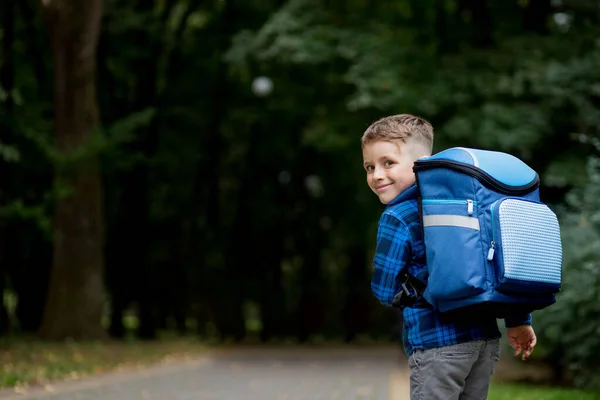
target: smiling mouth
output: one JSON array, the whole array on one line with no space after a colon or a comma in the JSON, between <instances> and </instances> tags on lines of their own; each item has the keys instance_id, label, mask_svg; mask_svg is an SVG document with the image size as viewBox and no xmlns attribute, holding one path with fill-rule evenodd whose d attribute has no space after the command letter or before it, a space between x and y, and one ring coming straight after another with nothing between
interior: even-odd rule
<instances>
[{"instance_id":1,"label":"smiling mouth","mask_svg":"<svg viewBox=\"0 0 600 400\"><path fill-rule=\"evenodd\" d=\"M381 191L391 186L393 184L388 184L384 185L378 186L374 189L379 192L380 191Z\"/></svg>"}]
</instances>

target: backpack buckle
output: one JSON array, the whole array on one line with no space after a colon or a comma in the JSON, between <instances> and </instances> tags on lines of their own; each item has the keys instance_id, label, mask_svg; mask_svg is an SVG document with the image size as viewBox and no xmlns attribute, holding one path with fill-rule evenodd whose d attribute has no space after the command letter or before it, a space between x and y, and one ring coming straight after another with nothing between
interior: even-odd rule
<instances>
[{"instance_id":1,"label":"backpack buckle","mask_svg":"<svg viewBox=\"0 0 600 400\"><path fill-rule=\"evenodd\" d=\"M394 297L392 302L392 306L396 308L403 308L409 306L413 306L420 297L423 284L415 278L405 272L398 276L400 280L400 284L402 288Z\"/></svg>"}]
</instances>

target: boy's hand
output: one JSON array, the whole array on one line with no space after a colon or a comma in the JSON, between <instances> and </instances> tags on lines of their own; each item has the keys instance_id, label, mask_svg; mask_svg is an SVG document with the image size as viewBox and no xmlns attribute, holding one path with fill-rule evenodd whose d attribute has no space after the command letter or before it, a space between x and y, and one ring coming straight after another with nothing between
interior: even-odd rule
<instances>
[{"instance_id":1,"label":"boy's hand","mask_svg":"<svg viewBox=\"0 0 600 400\"><path fill-rule=\"evenodd\" d=\"M506 332L507 336L508 342L515 351L515 357L522 353L522 360L526 360L532 352L537 342L536 336L531 325L522 325L517 327L507 328Z\"/></svg>"}]
</instances>

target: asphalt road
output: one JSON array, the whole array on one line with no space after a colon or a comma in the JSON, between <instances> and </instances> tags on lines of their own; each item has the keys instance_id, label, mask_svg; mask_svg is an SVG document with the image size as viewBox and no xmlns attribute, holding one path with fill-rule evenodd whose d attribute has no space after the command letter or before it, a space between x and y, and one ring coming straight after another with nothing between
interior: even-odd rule
<instances>
[{"instance_id":1,"label":"asphalt road","mask_svg":"<svg viewBox=\"0 0 600 400\"><path fill-rule=\"evenodd\" d=\"M311 347L301 348L246 347L244 348L216 349L197 359L172 365L157 366L138 371L107 374L75 382L65 382L29 389L23 393L5 391L0 393L0 399L7 400L173 400L280 400L322 399L335 400L409 400L408 377L406 361L398 347L347 347L333 348Z\"/></svg>"}]
</instances>

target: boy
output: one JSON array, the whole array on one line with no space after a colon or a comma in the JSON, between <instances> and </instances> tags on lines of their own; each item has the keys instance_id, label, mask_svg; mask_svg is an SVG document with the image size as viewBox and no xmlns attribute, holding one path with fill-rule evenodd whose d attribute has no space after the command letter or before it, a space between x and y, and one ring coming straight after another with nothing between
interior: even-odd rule
<instances>
[{"instance_id":1,"label":"boy","mask_svg":"<svg viewBox=\"0 0 600 400\"><path fill-rule=\"evenodd\" d=\"M413 168L414 160L431 155L433 144L433 128L425 119L407 114L401 114L383 118L373 123L363 134L361 144L368 185L386 207L379 221L377 243L371 287L374 294L381 303L390 306L401 291L405 272L415 277L421 285L426 284L428 276L425 261L425 252L417 202L417 190ZM439 314L419 295L413 303L403 305L403 345L409 359L411 400L460 399L486 399L495 363L500 357L499 339L501 335L495 317L479 316L472 320L452 320ZM531 324L531 316L529 314L505 319L508 342L524 361L531 353L536 343L536 337Z\"/></svg>"}]
</instances>

